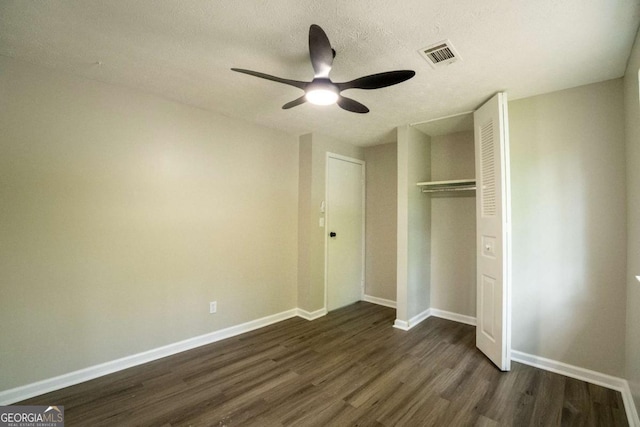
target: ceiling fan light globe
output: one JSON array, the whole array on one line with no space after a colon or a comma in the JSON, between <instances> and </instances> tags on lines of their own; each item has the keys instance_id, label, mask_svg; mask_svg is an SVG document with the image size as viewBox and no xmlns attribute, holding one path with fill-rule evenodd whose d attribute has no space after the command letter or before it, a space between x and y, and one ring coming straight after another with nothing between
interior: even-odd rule
<instances>
[{"instance_id":1,"label":"ceiling fan light globe","mask_svg":"<svg viewBox=\"0 0 640 427\"><path fill-rule=\"evenodd\" d=\"M318 105L328 105L335 104L339 98L338 92L335 88L331 87L321 87L319 88L313 88L307 91L305 97L307 101L313 104Z\"/></svg>"}]
</instances>

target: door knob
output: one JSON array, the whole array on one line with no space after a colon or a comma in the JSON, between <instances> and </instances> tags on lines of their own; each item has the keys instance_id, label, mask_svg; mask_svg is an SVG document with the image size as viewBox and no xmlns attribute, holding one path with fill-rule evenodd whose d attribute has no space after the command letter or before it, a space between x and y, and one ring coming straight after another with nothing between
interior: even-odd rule
<instances>
[{"instance_id":1,"label":"door knob","mask_svg":"<svg viewBox=\"0 0 640 427\"><path fill-rule=\"evenodd\" d=\"M336 237L337 234L334 232L330 232L329 235L331 237Z\"/></svg>"}]
</instances>

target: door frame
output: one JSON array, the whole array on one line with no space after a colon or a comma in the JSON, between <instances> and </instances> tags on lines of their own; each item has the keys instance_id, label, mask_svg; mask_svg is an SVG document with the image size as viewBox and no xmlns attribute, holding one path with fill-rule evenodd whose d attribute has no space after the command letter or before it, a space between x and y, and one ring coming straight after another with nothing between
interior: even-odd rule
<instances>
[{"instance_id":1,"label":"door frame","mask_svg":"<svg viewBox=\"0 0 640 427\"><path fill-rule=\"evenodd\" d=\"M361 194L362 210L362 218L361 222L362 230L362 250L361 265L360 294L360 300L364 300L365 288L365 262L366 250L365 242L366 201L366 161L330 152L326 152L325 161L325 192L324 196L325 210L324 217L325 221L324 232L324 311L328 312L328 230L330 222L330 214L328 201L329 187L329 163L330 159L340 160L360 165L361 169L362 195Z\"/></svg>"}]
</instances>

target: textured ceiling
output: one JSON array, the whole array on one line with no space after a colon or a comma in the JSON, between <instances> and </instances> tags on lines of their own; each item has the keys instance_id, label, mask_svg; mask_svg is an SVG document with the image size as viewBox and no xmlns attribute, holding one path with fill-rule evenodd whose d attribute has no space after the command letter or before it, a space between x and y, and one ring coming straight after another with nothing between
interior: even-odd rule
<instances>
[{"instance_id":1,"label":"textured ceiling","mask_svg":"<svg viewBox=\"0 0 640 427\"><path fill-rule=\"evenodd\" d=\"M317 132L362 146L392 141L397 126L473 110L497 91L507 91L511 100L622 76L640 20L640 3L636 0L426 0L275 0L271 1L155 0L0 0L0 54L100 81L134 88L176 101L296 134ZM308 28L314 23L323 27L337 53L331 75L333 81L344 81L370 74L398 69L414 69L417 77L399 85L373 91L351 90L344 94L366 104L372 112L362 115L347 112L336 106L323 107L307 104L283 111L280 106L302 95L300 89L229 71L231 67L247 68L290 79L312 80L313 74L308 57ZM444 39L450 40L464 60L435 70L416 52L421 48Z\"/></svg>"}]
</instances>

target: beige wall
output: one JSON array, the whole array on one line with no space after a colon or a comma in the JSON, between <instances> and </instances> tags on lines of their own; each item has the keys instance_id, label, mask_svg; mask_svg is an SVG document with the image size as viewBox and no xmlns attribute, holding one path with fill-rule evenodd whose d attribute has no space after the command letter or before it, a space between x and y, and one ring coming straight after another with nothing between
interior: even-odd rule
<instances>
[{"instance_id":1,"label":"beige wall","mask_svg":"<svg viewBox=\"0 0 640 427\"><path fill-rule=\"evenodd\" d=\"M430 306L431 243L431 205L430 198L421 193L416 183L430 180L430 137L409 126L398 127L398 194L397 221L398 225L397 240L397 320L405 322L427 310Z\"/></svg>"},{"instance_id":2,"label":"beige wall","mask_svg":"<svg viewBox=\"0 0 640 427\"><path fill-rule=\"evenodd\" d=\"M424 196L431 198L431 307L437 309L473 317L476 315L476 200L474 191L434 193ZM436 181L475 178L474 136L473 130L431 137L431 180Z\"/></svg>"},{"instance_id":3,"label":"beige wall","mask_svg":"<svg viewBox=\"0 0 640 427\"><path fill-rule=\"evenodd\" d=\"M326 174L326 156L327 152L364 160L364 149L320 134L309 134L299 137L300 155L299 161L300 173L299 200L298 237L299 244L298 251L298 307L308 311L314 311L325 308L325 294L324 290L325 272L325 228L319 226L319 219L325 215L320 212L321 201L325 200Z\"/></svg>"},{"instance_id":4,"label":"beige wall","mask_svg":"<svg viewBox=\"0 0 640 427\"><path fill-rule=\"evenodd\" d=\"M626 374L639 414L640 412L640 282L634 278L640 274L640 99L639 81L640 63L640 31L632 51L624 79L626 147L627 199L627 272L626 276L627 290L627 300L626 367Z\"/></svg>"},{"instance_id":5,"label":"beige wall","mask_svg":"<svg viewBox=\"0 0 640 427\"><path fill-rule=\"evenodd\" d=\"M397 142L364 148L364 156L366 163L366 259L365 282L365 294L371 296L388 300L396 301L396 278L397 270L396 266L397 230Z\"/></svg>"},{"instance_id":6,"label":"beige wall","mask_svg":"<svg viewBox=\"0 0 640 427\"><path fill-rule=\"evenodd\" d=\"M286 134L209 113L134 91L64 75L0 57L0 324L0 391L192 337L295 307L312 311L324 307L324 231L318 224L320 203L325 196L326 151L366 160L369 151L316 134L294 138ZM636 42L624 83L624 104L620 79L510 102L514 232L513 349L624 377L626 320L626 370L636 401L640 403L640 284L633 277L640 267L640 188L640 136L637 71L640 66L640 43ZM407 126L398 129L397 164L397 279L398 318L406 320L430 307L470 314L440 293L437 268L439 233L468 233L451 226L442 228L438 220L465 210L422 195L414 183L441 177L439 154L438 142ZM218 300L218 314L208 315L208 301ZM375 296L392 299L387 287ZM626 113L626 153L622 128ZM625 196L629 221L625 229Z\"/></svg>"},{"instance_id":7,"label":"beige wall","mask_svg":"<svg viewBox=\"0 0 640 427\"><path fill-rule=\"evenodd\" d=\"M513 349L616 376L624 376L626 263L624 115L622 81L618 79L515 101L509 102L511 156L513 234Z\"/></svg>"},{"instance_id":8,"label":"beige wall","mask_svg":"<svg viewBox=\"0 0 640 427\"><path fill-rule=\"evenodd\" d=\"M312 225L312 219L318 215L316 210L312 203L312 135L308 134L299 137L299 164L298 207L298 254L297 277L297 306L301 308L309 310L311 306L309 301L312 301L312 272L311 270L313 257L324 256L324 252L312 247L311 240L318 223ZM324 305L324 301L321 305L316 308L320 308ZM316 297L322 299L325 297Z\"/></svg>"},{"instance_id":9,"label":"beige wall","mask_svg":"<svg viewBox=\"0 0 640 427\"><path fill-rule=\"evenodd\" d=\"M294 136L223 117L127 89L73 77L0 57L0 339L0 391L130 355L296 307L298 145ZM218 300L218 314L208 314L208 302Z\"/></svg>"}]
</instances>

